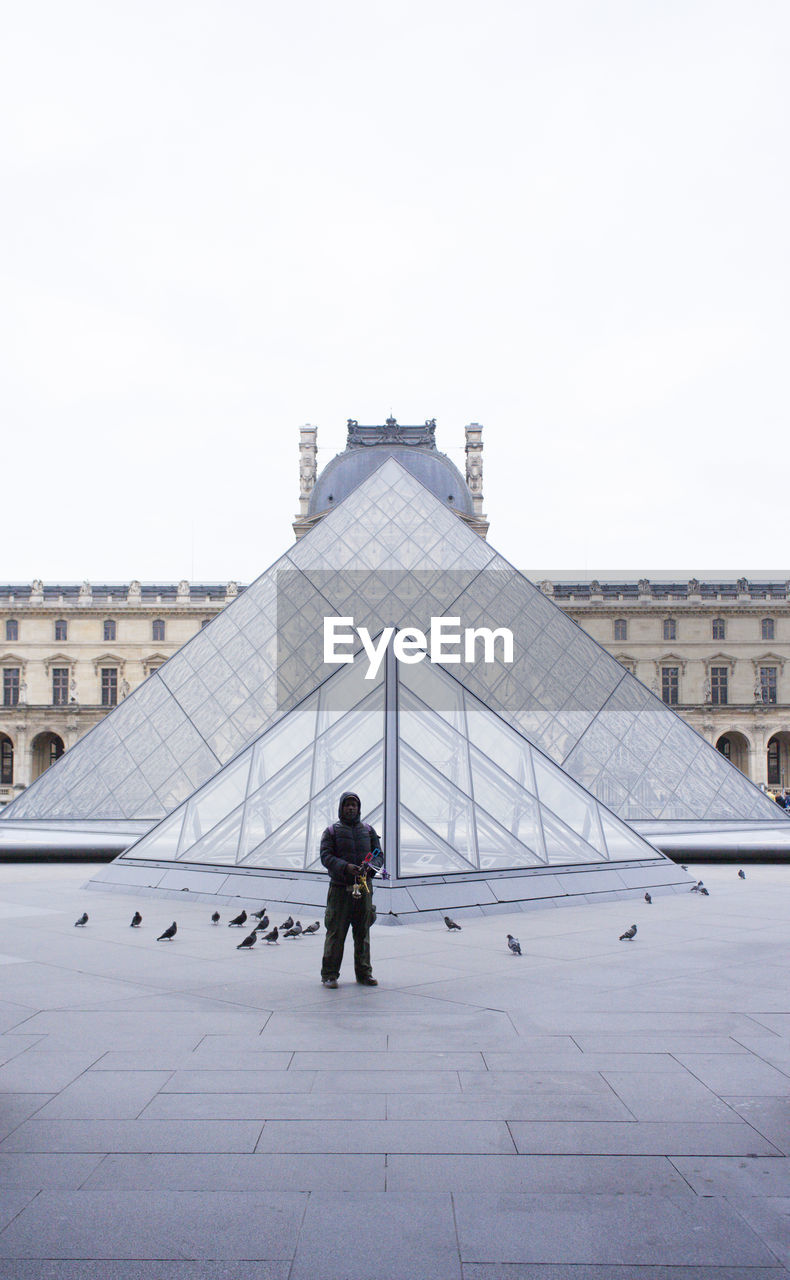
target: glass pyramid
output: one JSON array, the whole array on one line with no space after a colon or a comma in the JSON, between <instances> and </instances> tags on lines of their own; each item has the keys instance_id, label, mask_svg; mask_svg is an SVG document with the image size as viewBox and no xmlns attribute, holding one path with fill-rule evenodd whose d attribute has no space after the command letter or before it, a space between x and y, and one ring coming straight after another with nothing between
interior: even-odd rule
<instances>
[{"instance_id":1,"label":"glass pyramid","mask_svg":"<svg viewBox=\"0 0 790 1280\"><path fill-rule=\"evenodd\" d=\"M374 681L360 679L361 663L341 669L238 755L120 858L292 872L322 870L318 855L322 830L336 818L340 793L350 789L361 795L365 819L387 835L387 864L393 884L414 878L623 861L663 860L663 856L606 809L556 765L437 665L402 665L389 655ZM393 813L384 803L389 778L396 779Z\"/></svg>"},{"instance_id":2,"label":"glass pyramid","mask_svg":"<svg viewBox=\"0 0 790 1280\"><path fill-rule=\"evenodd\" d=\"M462 686L623 819L783 819L776 806L697 734L391 457L381 467L1 813L3 819L161 819L321 684L334 669L323 661L322 628L326 616L349 616L375 634L388 624L426 627L431 616L460 616L463 627L510 627L516 640L513 664L464 660L450 669ZM458 833L467 821L463 805L445 828ZM467 850L480 839L467 828Z\"/></svg>"}]
</instances>

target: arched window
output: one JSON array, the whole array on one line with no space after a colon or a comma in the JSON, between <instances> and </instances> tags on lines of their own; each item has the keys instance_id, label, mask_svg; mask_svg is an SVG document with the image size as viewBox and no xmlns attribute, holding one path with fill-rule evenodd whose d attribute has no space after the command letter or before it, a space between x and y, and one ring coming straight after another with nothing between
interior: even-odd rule
<instances>
[{"instance_id":1,"label":"arched window","mask_svg":"<svg viewBox=\"0 0 790 1280\"><path fill-rule=\"evenodd\" d=\"M117 629L115 620L111 619L105 619L103 625L103 638L105 642L114 642L116 639L116 633Z\"/></svg>"},{"instance_id":2,"label":"arched window","mask_svg":"<svg viewBox=\"0 0 790 1280\"><path fill-rule=\"evenodd\" d=\"M6 637L6 641L11 641L16 642L19 638L19 627L18 620L14 619L7 619L5 625Z\"/></svg>"},{"instance_id":3,"label":"arched window","mask_svg":"<svg viewBox=\"0 0 790 1280\"><path fill-rule=\"evenodd\" d=\"M628 637L627 634L627 619L614 619L614 641L626 641Z\"/></svg>"},{"instance_id":4,"label":"arched window","mask_svg":"<svg viewBox=\"0 0 790 1280\"><path fill-rule=\"evenodd\" d=\"M763 618L761 621L761 640L774 640L775 636L775 629L774 620L771 618Z\"/></svg>"},{"instance_id":5,"label":"arched window","mask_svg":"<svg viewBox=\"0 0 790 1280\"><path fill-rule=\"evenodd\" d=\"M0 734L0 784L7 786L13 785L14 752L13 745L10 739L4 734Z\"/></svg>"},{"instance_id":6,"label":"arched window","mask_svg":"<svg viewBox=\"0 0 790 1280\"><path fill-rule=\"evenodd\" d=\"M152 623L152 638L154 642L163 642L165 639L165 623L163 619L154 619Z\"/></svg>"},{"instance_id":7,"label":"arched window","mask_svg":"<svg viewBox=\"0 0 790 1280\"><path fill-rule=\"evenodd\" d=\"M54 624L54 640L60 642L64 642L67 640L68 626L66 619L57 619Z\"/></svg>"},{"instance_id":8,"label":"arched window","mask_svg":"<svg viewBox=\"0 0 790 1280\"><path fill-rule=\"evenodd\" d=\"M666 618L663 623L663 639L666 641L674 641L676 638L676 620L672 618Z\"/></svg>"},{"instance_id":9,"label":"arched window","mask_svg":"<svg viewBox=\"0 0 790 1280\"><path fill-rule=\"evenodd\" d=\"M31 745L32 757L32 771L34 780L39 777L64 754L64 744L62 740L56 733L46 731L40 734L34 739Z\"/></svg>"},{"instance_id":10,"label":"arched window","mask_svg":"<svg viewBox=\"0 0 790 1280\"><path fill-rule=\"evenodd\" d=\"M724 640L726 637L725 619L721 618L715 618L712 622L712 640Z\"/></svg>"}]
</instances>

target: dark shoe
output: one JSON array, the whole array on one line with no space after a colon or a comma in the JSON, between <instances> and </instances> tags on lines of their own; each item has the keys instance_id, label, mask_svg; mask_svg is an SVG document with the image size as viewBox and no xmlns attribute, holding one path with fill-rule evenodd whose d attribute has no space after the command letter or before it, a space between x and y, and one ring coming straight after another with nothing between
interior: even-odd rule
<instances>
[{"instance_id":1,"label":"dark shoe","mask_svg":"<svg viewBox=\"0 0 790 1280\"><path fill-rule=\"evenodd\" d=\"M378 984L377 980L371 975L355 978L358 984L372 986L377 986Z\"/></svg>"},{"instance_id":2,"label":"dark shoe","mask_svg":"<svg viewBox=\"0 0 790 1280\"><path fill-rule=\"evenodd\" d=\"M333 989L338 989L338 981L335 977L322 978L322 984L326 987Z\"/></svg>"}]
</instances>

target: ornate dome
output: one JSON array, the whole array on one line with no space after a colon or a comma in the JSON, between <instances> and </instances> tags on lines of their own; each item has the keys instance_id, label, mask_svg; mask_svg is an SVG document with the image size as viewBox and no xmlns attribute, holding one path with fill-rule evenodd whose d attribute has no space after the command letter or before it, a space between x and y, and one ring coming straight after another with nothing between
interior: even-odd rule
<instances>
[{"instance_id":1,"label":"ornate dome","mask_svg":"<svg viewBox=\"0 0 790 1280\"><path fill-rule=\"evenodd\" d=\"M346 449L331 460L318 476L309 498L308 516L319 516L341 502L389 457L393 457L443 503L465 516L472 516L474 512L472 495L461 473L447 456L437 451L435 443L435 422L431 421L419 427L400 426L393 418L383 426L367 427L349 419Z\"/></svg>"}]
</instances>

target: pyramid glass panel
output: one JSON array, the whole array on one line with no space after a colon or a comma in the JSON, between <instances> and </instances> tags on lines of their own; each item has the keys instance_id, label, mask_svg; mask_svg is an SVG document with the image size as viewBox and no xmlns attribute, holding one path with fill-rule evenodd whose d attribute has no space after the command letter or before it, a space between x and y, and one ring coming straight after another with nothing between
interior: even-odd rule
<instances>
[{"instance_id":1,"label":"pyramid glass panel","mask_svg":"<svg viewBox=\"0 0 790 1280\"><path fill-rule=\"evenodd\" d=\"M381 744L383 727L384 697L383 689L379 689L366 700L344 716L316 740L313 782L313 793L325 790L354 765Z\"/></svg>"},{"instance_id":2,"label":"pyramid glass panel","mask_svg":"<svg viewBox=\"0 0 790 1280\"><path fill-rule=\"evenodd\" d=\"M188 802L182 837L181 851L197 842L223 818L230 810L234 810L244 799L250 767L250 757L247 753L230 765Z\"/></svg>"},{"instance_id":3,"label":"pyramid glass panel","mask_svg":"<svg viewBox=\"0 0 790 1280\"><path fill-rule=\"evenodd\" d=\"M503 828L480 809L476 809L475 815L478 843L480 871L509 870L543 866L546 860L533 848L528 847ZM541 834L540 840L541 848L543 843Z\"/></svg>"},{"instance_id":4,"label":"pyramid glass panel","mask_svg":"<svg viewBox=\"0 0 790 1280\"><path fill-rule=\"evenodd\" d=\"M249 788L251 793L257 792L263 784L276 776L285 765L309 748L315 738L315 733L318 693L309 698L290 715L258 740L253 751Z\"/></svg>"},{"instance_id":5,"label":"pyramid glass panel","mask_svg":"<svg viewBox=\"0 0 790 1280\"><path fill-rule=\"evenodd\" d=\"M239 851L239 859L244 859L290 819L292 815L308 803L310 798L314 748L310 746L249 797L246 804L242 838Z\"/></svg>"},{"instance_id":6,"label":"pyramid glass panel","mask_svg":"<svg viewBox=\"0 0 790 1280\"><path fill-rule=\"evenodd\" d=\"M470 795L471 791L467 743L465 737L455 732L444 720L401 687L399 703L399 731L400 741L410 746L433 765L447 781Z\"/></svg>"},{"instance_id":7,"label":"pyramid glass panel","mask_svg":"<svg viewBox=\"0 0 790 1280\"><path fill-rule=\"evenodd\" d=\"M544 839L548 865L567 865L575 863L591 863L603 861L599 850L588 844L550 810L546 808L541 808ZM641 859L645 856L643 848Z\"/></svg>"},{"instance_id":8,"label":"pyramid glass panel","mask_svg":"<svg viewBox=\"0 0 790 1280\"><path fill-rule=\"evenodd\" d=\"M450 874L460 872L471 872L477 868L441 839L436 832L421 822L405 805L401 805L399 815L400 837L400 875L413 877Z\"/></svg>"},{"instance_id":9,"label":"pyramid glass panel","mask_svg":"<svg viewBox=\"0 0 790 1280\"><path fill-rule=\"evenodd\" d=\"M278 870L299 870L304 868L309 819L309 807L305 806L302 810L239 860L239 864L249 868L255 867Z\"/></svg>"},{"instance_id":10,"label":"pyramid glass panel","mask_svg":"<svg viewBox=\"0 0 790 1280\"><path fill-rule=\"evenodd\" d=\"M130 851L128 856L156 861L175 861L178 855L178 849L186 810L182 806L154 827L152 831L141 838L134 846L134 855Z\"/></svg>"},{"instance_id":11,"label":"pyramid glass panel","mask_svg":"<svg viewBox=\"0 0 790 1280\"><path fill-rule=\"evenodd\" d=\"M605 851L598 815L598 808L593 799L576 784L536 755L534 762L539 799L543 808L548 807L556 814L561 814L565 822L588 843L601 853Z\"/></svg>"},{"instance_id":12,"label":"pyramid glass panel","mask_svg":"<svg viewBox=\"0 0 790 1280\"><path fill-rule=\"evenodd\" d=\"M187 849L179 852L179 861L203 864L232 866L236 864L240 830L243 816L243 808L240 806L221 820L204 836Z\"/></svg>"},{"instance_id":13,"label":"pyramid glass panel","mask_svg":"<svg viewBox=\"0 0 790 1280\"><path fill-rule=\"evenodd\" d=\"M467 693L466 704L469 738L481 752L518 783L521 787L535 795L537 791L532 764L532 754L529 746L523 738L509 730L505 723L490 712L475 698Z\"/></svg>"},{"instance_id":14,"label":"pyramid glass panel","mask_svg":"<svg viewBox=\"0 0 790 1280\"><path fill-rule=\"evenodd\" d=\"M538 861L545 861L539 804L536 798L501 770L481 752L472 746L470 750L476 818L479 833L481 808L486 811L519 843L535 853ZM483 853L480 845L481 867Z\"/></svg>"},{"instance_id":15,"label":"pyramid glass panel","mask_svg":"<svg viewBox=\"0 0 790 1280\"><path fill-rule=\"evenodd\" d=\"M477 868L477 859L471 798L449 782L426 761L405 744L401 744L400 757L400 792L410 811L448 847L456 851L469 867ZM401 835L399 875L418 874L414 869Z\"/></svg>"}]
</instances>

